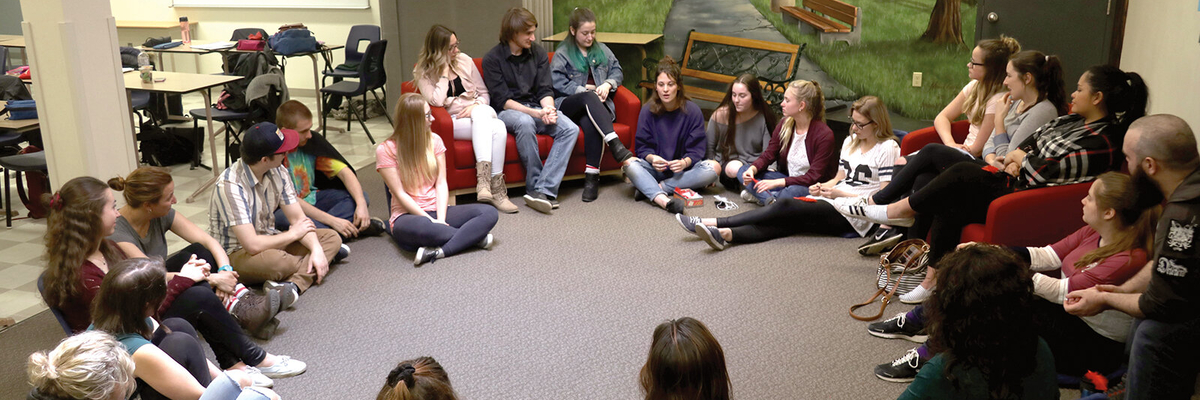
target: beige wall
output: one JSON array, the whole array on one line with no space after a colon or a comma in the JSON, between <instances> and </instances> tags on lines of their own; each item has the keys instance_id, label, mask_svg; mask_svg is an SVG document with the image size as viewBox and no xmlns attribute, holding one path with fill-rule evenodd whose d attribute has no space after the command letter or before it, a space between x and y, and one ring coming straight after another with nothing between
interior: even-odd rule
<instances>
[{"instance_id":1,"label":"beige wall","mask_svg":"<svg viewBox=\"0 0 1200 400\"><path fill-rule=\"evenodd\" d=\"M257 27L273 33L283 24L300 22L305 24L319 40L332 44L344 44L351 26L361 24L379 25L378 0L370 0L371 8L350 10L342 9L287 9L265 8L172 8L170 0L111 0L112 13L117 20L138 20L177 21L181 15L199 23L192 33L194 42L228 41L233 30L240 28ZM168 69L190 72L214 73L220 71L221 61L218 55L174 55L164 60ZM287 82L290 89L304 95L311 95L314 85L311 61L307 58L293 58L288 61ZM178 28L168 30L126 29L119 30L118 41L122 46L132 41L137 46L147 37L168 35L177 40L181 37ZM342 62L342 51L337 51L333 60L334 65Z\"/></svg>"},{"instance_id":2,"label":"beige wall","mask_svg":"<svg viewBox=\"0 0 1200 400\"><path fill-rule=\"evenodd\" d=\"M1132 0L1129 5L1121 61L1121 69L1140 73L1146 81L1150 92L1150 113L1165 113L1177 115L1185 119L1196 133L1200 134L1200 13L1197 0Z\"/></svg>"}]
</instances>

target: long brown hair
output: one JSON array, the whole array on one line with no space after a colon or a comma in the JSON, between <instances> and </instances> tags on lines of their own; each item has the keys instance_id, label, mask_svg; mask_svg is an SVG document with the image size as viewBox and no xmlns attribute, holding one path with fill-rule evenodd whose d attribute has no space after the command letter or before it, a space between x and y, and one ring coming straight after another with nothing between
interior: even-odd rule
<instances>
[{"instance_id":1,"label":"long brown hair","mask_svg":"<svg viewBox=\"0 0 1200 400\"><path fill-rule=\"evenodd\" d=\"M135 258L122 261L114 265L103 281L92 306L93 325L95 329L116 335L137 333L149 340L153 332L145 322L147 315L154 315L166 296L165 270L162 260L157 258Z\"/></svg>"},{"instance_id":2,"label":"long brown hair","mask_svg":"<svg viewBox=\"0 0 1200 400\"><path fill-rule=\"evenodd\" d=\"M113 206L104 202L105 192L110 189L105 183L95 178L85 176L68 180L55 195L43 195L42 202L49 211L44 239L46 252L44 256L46 264L44 301L51 307L63 308L80 295L80 267L89 254L99 248L106 261L111 264L122 258L118 249L104 241L106 232L101 232L103 208Z\"/></svg>"},{"instance_id":3,"label":"long brown hair","mask_svg":"<svg viewBox=\"0 0 1200 400\"><path fill-rule=\"evenodd\" d=\"M126 204L133 208L137 208L146 203L158 203L162 198L165 187L173 181L168 169L162 167L144 166L136 169L126 177L118 177L109 179L107 183L110 188L115 191L122 191Z\"/></svg>"},{"instance_id":4,"label":"long brown hair","mask_svg":"<svg viewBox=\"0 0 1200 400\"><path fill-rule=\"evenodd\" d=\"M874 96L864 96L854 102L851 108L852 112L857 112L867 118L874 123L875 133L875 137L878 142L882 142L886 140L897 140L892 127L886 107L882 100ZM851 141L848 148L850 153L855 151L862 141L855 136L851 136Z\"/></svg>"},{"instance_id":5,"label":"long brown hair","mask_svg":"<svg viewBox=\"0 0 1200 400\"><path fill-rule=\"evenodd\" d=\"M421 79L428 79L432 81L437 81L438 76L445 67L447 56L450 50L451 36L455 35L454 31L447 27L436 23L428 31L413 71L413 82L414 86ZM450 69L457 68L457 58L449 58Z\"/></svg>"},{"instance_id":6,"label":"long brown hair","mask_svg":"<svg viewBox=\"0 0 1200 400\"><path fill-rule=\"evenodd\" d=\"M702 322L689 317L663 322L655 328L648 358L640 373L641 384L646 400L674 400L678 399L699 400L726 400L730 398L730 385L722 347Z\"/></svg>"},{"instance_id":7,"label":"long brown hair","mask_svg":"<svg viewBox=\"0 0 1200 400\"><path fill-rule=\"evenodd\" d=\"M999 39L988 39L980 41L977 46L983 50L984 56L983 65L986 70L984 77L978 81L974 87L967 95L964 102L963 111L967 116L970 123L974 125L981 125L984 119L988 101L996 94L1004 91L1003 81L1006 75L1006 64L1011 55L1020 51L1020 46L1016 39L1002 35Z\"/></svg>"},{"instance_id":8,"label":"long brown hair","mask_svg":"<svg viewBox=\"0 0 1200 400\"><path fill-rule=\"evenodd\" d=\"M385 384L377 395L376 400L458 400L457 395L451 386L448 375L439 363L431 357L421 357L400 362L388 375Z\"/></svg>"},{"instance_id":9,"label":"long brown hair","mask_svg":"<svg viewBox=\"0 0 1200 400\"><path fill-rule=\"evenodd\" d=\"M818 82L814 81L800 80L796 80L789 83L784 95L786 96L790 95L798 101L805 103L805 108L814 121L825 121L825 108L823 92ZM780 132L781 154L786 150L795 129L795 120L791 117L785 115Z\"/></svg>"},{"instance_id":10,"label":"long brown hair","mask_svg":"<svg viewBox=\"0 0 1200 400\"><path fill-rule=\"evenodd\" d=\"M426 102L421 95L414 93L407 93L402 95L396 105L394 118L396 122L393 134L387 139L395 144L396 152L397 168L404 191L411 194L437 179L438 169L437 161L433 148L432 133L426 125L425 112Z\"/></svg>"},{"instance_id":11,"label":"long brown hair","mask_svg":"<svg viewBox=\"0 0 1200 400\"><path fill-rule=\"evenodd\" d=\"M1038 92L1037 101L1048 100L1054 105L1060 116L1068 113L1068 102L1066 98L1061 61L1057 56L1045 54L1035 50L1026 50L1014 54L1009 61L1019 75L1030 74L1033 79L1033 85Z\"/></svg>"},{"instance_id":12,"label":"long brown hair","mask_svg":"<svg viewBox=\"0 0 1200 400\"><path fill-rule=\"evenodd\" d=\"M672 102L671 109L678 109L688 100L681 79L681 71L679 66L671 56L664 56L657 65L653 76L654 82L657 82L658 76L662 74L666 74L670 80L676 83L677 91L675 98ZM668 109L668 105L663 102L656 91L651 97L649 103L649 109L653 114L658 115L664 113Z\"/></svg>"},{"instance_id":13,"label":"long brown hair","mask_svg":"<svg viewBox=\"0 0 1200 400\"><path fill-rule=\"evenodd\" d=\"M742 74L731 82L717 110L725 109L726 115L726 130L723 135L718 135L715 147L725 160L730 160L732 155L736 153L737 120L739 116L733 103L733 86L740 83L745 86L751 98L751 108L764 116L766 125L770 130L778 121L772 109L768 106L763 94L761 84L756 76L752 74Z\"/></svg>"},{"instance_id":14,"label":"long brown hair","mask_svg":"<svg viewBox=\"0 0 1200 400\"><path fill-rule=\"evenodd\" d=\"M1130 175L1115 172L1107 172L1098 176L1094 185L1099 185L1095 195L1097 208L1102 211L1109 209L1114 210L1121 228L1116 232L1115 237L1108 238L1108 243L1085 254L1074 264L1078 268L1085 268L1095 262L1101 261L1115 254L1136 249L1148 252L1152 249L1155 233L1155 227L1161 213L1161 206L1156 204L1148 208L1143 208L1139 199L1140 194Z\"/></svg>"}]
</instances>

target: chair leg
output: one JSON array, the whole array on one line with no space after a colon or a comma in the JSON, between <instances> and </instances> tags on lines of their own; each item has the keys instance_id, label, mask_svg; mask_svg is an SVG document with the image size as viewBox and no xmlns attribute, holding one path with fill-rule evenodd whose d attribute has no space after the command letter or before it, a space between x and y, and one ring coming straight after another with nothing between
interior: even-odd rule
<instances>
[{"instance_id":1,"label":"chair leg","mask_svg":"<svg viewBox=\"0 0 1200 400\"><path fill-rule=\"evenodd\" d=\"M11 214L11 198L9 169L5 168L4 173L4 181L5 185L4 189L5 211L6 227L10 229L12 225L11 222L12 219Z\"/></svg>"},{"instance_id":2,"label":"chair leg","mask_svg":"<svg viewBox=\"0 0 1200 400\"><path fill-rule=\"evenodd\" d=\"M199 147L203 145L203 136L202 134L200 140L196 140L193 147L193 158L189 170L194 170L200 163L200 152ZM198 128L198 119L193 118L193 134Z\"/></svg>"},{"instance_id":3,"label":"chair leg","mask_svg":"<svg viewBox=\"0 0 1200 400\"><path fill-rule=\"evenodd\" d=\"M388 112L387 107L385 102L379 98L378 94L374 90L370 91L372 95L379 104L384 111L384 114L388 121L390 125L394 126L394 122L392 118ZM386 97L386 92L385 95ZM364 96L365 98L365 93Z\"/></svg>"},{"instance_id":4,"label":"chair leg","mask_svg":"<svg viewBox=\"0 0 1200 400\"><path fill-rule=\"evenodd\" d=\"M321 120L322 136L327 138L327 120L329 111L327 106L328 102L328 98L326 98L324 104L326 104L326 109L321 111Z\"/></svg>"},{"instance_id":5,"label":"chair leg","mask_svg":"<svg viewBox=\"0 0 1200 400\"><path fill-rule=\"evenodd\" d=\"M358 117L356 112L355 115L358 120L359 120L360 124L364 130L369 139L372 144L376 143L373 138L369 130L365 124L368 116L367 111L367 106L366 97L365 92L363 95L364 99L363 103L364 107L361 117Z\"/></svg>"}]
</instances>

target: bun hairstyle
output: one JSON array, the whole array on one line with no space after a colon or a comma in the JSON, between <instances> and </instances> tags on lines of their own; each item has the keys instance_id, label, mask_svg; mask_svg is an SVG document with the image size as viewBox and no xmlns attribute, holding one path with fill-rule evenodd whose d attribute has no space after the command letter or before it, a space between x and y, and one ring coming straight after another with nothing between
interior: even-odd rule
<instances>
[{"instance_id":1,"label":"bun hairstyle","mask_svg":"<svg viewBox=\"0 0 1200 400\"><path fill-rule=\"evenodd\" d=\"M985 114L988 101L996 94L1005 91L1003 83L1006 73L1006 65L1010 57L1021 50L1020 44L1013 37L1002 36L998 39L988 39L980 41L977 46L983 51L983 58L982 63L985 70L984 77L977 82L972 91L969 92L965 100L963 110L971 124L976 125L982 124Z\"/></svg>"},{"instance_id":2,"label":"bun hairstyle","mask_svg":"<svg viewBox=\"0 0 1200 400\"><path fill-rule=\"evenodd\" d=\"M87 331L63 339L53 350L36 352L30 355L27 364L27 370L29 381L36 391L46 397L94 400L105 400L113 398L113 393L121 393L120 398L129 398L135 389L134 364L124 347L109 334L99 331Z\"/></svg>"},{"instance_id":3,"label":"bun hairstyle","mask_svg":"<svg viewBox=\"0 0 1200 400\"><path fill-rule=\"evenodd\" d=\"M173 181L168 169L160 167L144 166L136 169L126 177L118 177L109 179L107 183L109 188L115 191L122 191L126 203L133 208L137 208L146 203L156 203L162 200L163 191L167 185Z\"/></svg>"},{"instance_id":4,"label":"bun hairstyle","mask_svg":"<svg viewBox=\"0 0 1200 400\"><path fill-rule=\"evenodd\" d=\"M394 369L389 372L386 382L377 395L376 400L458 400L457 395L451 387L449 378L445 371L437 361L431 357L421 357L400 362Z\"/></svg>"},{"instance_id":5,"label":"bun hairstyle","mask_svg":"<svg viewBox=\"0 0 1200 400\"><path fill-rule=\"evenodd\" d=\"M652 78L654 82L657 82L658 76L662 74L666 74L670 80L676 83L677 91L675 98L672 100L671 109L678 109L687 99L684 87L681 82L681 70L679 66L673 58L669 56L664 56L659 62L656 67ZM658 115L667 111L668 105L663 102L656 92L651 98L650 102L649 109L653 114Z\"/></svg>"},{"instance_id":6,"label":"bun hairstyle","mask_svg":"<svg viewBox=\"0 0 1200 400\"><path fill-rule=\"evenodd\" d=\"M81 266L89 254L98 248L108 263L113 263L123 258L118 250L104 241L106 232L101 232L103 209L113 205L105 202L105 193L110 187L96 178L84 176L69 180L53 195L43 195L42 201L49 211L44 239L46 264L44 301L51 307L64 308L80 297L79 272Z\"/></svg>"},{"instance_id":7,"label":"bun hairstyle","mask_svg":"<svg viewBox=\"0 0 1200 400\"><path fill-rule=\"evenodd\" d=\"M728 400L730 396L730 386L723 351L720 345L702 322L689 317L663 322L655 328L648 358L640 373L640 381L646 400L675 400L679 399L700 400Z\"/></svg>"},{"instance_id":8,"label":"bun hairstyle","mask_svg":"<svg viewBox=\"0 0 1200 400\"><path fill-rule=\"evenodd\" d=\"M1021 75L1030 74L1033 78L1033 83L1039 94L1037 101L1048 100L1055 106L1060 116L1066 114L1069 108L1066 98L1061 60L1055 55L1047 55L1037 50L1026 50L1015 54L1009 60L1015 70Z\"/></svg>"},{"instance_id":9,"label":"bun hairstyle","mask_svg":"<svg viewBox=\"0 0 1200 400\"><path fill-rule=\"evenodd\" d=\"M1087 70L1087 81L1093 91L1103 93L1103 102L1108 113L1113 116L1119 126L1119 136L1116 140L1118 144L1123 140L1124 132L1132 122L1146 115L1146 109L1148 98L1148 89L1140 75L1133 72L1125 72L1114 66L1104 64L1093 66Z\"/></svg>"}]
</instances>

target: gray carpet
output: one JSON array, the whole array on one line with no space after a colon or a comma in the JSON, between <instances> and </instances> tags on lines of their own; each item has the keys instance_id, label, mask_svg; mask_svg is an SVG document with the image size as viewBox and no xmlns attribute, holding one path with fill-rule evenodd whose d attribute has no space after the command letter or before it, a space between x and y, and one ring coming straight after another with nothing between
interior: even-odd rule
<instances>
[{"instance_id":1,"label":"gray carpet","mask_svg":"<svg viewBox=\"0 0 1200 400\"><path fill-rule=\"evenodd\" d=\"M705 322L724 347L735 396L740 399L894 399L906 386L882 381L872 375L872 366L901 355L912 343L869 337L864 324L847 316L847 307L873 293L874 261L854 253L861 239L800 236L713 252L699 239L684 232L667 213L646 203L633 203L631 186L608 177L597 202L580 202L581 182L566 183L561 193L562 209L550 217L521 206L519 215L502 215L494 233L498 240L491 251L475 250L413 269L412 254L401 251L386 236L353 242L349 261L333 268L325 283L308 291L294 309L280 314L281 329L265 348L309 362L309 371L297 377L277 380L276 389L285 399L372 399L392 367L400 360L426 355L436 357L448 371L457 390L466 399L633 399L639 397L637 374L646 357L653 327L667 319L690 316ZM24 398L24 359L35 349L51 348L63 335L48 311L0 333L0 398ZM373 200L372 214L386 215L381 179L368 168L360 175ZM733 214L715 210L708 195L706 207L689 210L690 215L713 216ZM889 307L889 314L909 309L898 304Z\"/></svg>"}]
</instances>

